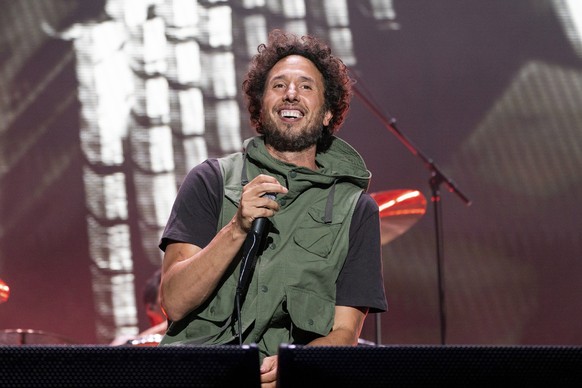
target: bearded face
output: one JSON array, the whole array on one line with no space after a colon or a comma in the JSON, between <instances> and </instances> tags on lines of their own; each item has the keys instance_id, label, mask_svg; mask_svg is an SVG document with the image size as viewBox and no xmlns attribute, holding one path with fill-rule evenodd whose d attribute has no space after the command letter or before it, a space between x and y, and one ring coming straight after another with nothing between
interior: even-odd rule
<instances>
[{"instance_id":1,"label":"bearded face","mask_svg":"<svg viewBox=\"0 0 582 388\"><path fill-rule=\"evenodd\" d=\"M325 109L324 86L322 75L311 61L299 55L290 55L280 60L269 72L262 101L263 105L261 115L261 129L267 144L279 152L299 152L316 146L318 141L321 137L324 126L328 125L332 117L331 113Z\"/></svg>"},{"instance_id":2,"label":"bearded face","mask_svg":"<svg viewBox=\"0 0 582 388\"><path fill-rule=\"evenodd\" d=\"M264 115L262 122L262 127L265 138L265 142L271 146L276 150L282 152L298 152L303 151L317 144L322 135L323 125L322 123L325 115L323 108L314 116L314 120L305 122L298 128L296 124L286 123L282 123L272 120L270 115Z\"/></svg>"}]
</instances>

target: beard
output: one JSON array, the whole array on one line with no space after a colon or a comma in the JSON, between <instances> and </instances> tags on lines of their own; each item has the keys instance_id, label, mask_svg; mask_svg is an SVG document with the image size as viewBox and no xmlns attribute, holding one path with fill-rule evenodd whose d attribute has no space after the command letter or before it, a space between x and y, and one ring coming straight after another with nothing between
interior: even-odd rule
<instances>
[{"instance_id":1,"label":"beard","mask_svg":"<svg viewBox=\"0 0 582 388\"><path fill-rule=\"evenodd\" d=\"M304 127L299 130L295 128L296 124L283 124L279 127L267 114L263 119L262 132L265 137L265 143L269 145L279 152L298 152L303 151L319 143L323 133L323 120L325 113L322 108L312 121L306 123Z\"/></svg>"}]
</instances>

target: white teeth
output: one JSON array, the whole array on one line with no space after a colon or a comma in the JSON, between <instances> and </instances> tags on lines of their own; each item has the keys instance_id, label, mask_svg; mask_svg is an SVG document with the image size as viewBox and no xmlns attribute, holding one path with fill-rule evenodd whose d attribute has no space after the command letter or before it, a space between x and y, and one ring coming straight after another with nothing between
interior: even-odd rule
<instances>
[{"instance_id":1,"label":"white teeth","mask_svg":"<svg viewBox=\"0 0 582 388\"><path fill-rule=\"evenodd\" d=\"M299 118L303 116L301 112L297 110L283 110L279 113L282 117L295 118Z\"/></svg>"}]
</instances>

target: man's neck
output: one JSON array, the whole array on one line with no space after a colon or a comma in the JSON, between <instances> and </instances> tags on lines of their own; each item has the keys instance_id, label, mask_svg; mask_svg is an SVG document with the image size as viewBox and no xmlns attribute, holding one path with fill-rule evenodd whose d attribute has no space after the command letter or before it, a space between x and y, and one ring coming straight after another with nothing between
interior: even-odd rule
<instances>
[{"instance_id":1,"label":"man's neck","mask_svg":"<svg viewBox=\"0 0 582 388\"><path fill-rule=\"evenodd\" d=\"M305 150L296 152L290 151L279 151L267 144L266 148L270 155L277 159L282 161L288 163L296 165L300 167L305 167L313 170L317 170L318 168L316 161L316 144Z\"/></svg>"}]
</instances>

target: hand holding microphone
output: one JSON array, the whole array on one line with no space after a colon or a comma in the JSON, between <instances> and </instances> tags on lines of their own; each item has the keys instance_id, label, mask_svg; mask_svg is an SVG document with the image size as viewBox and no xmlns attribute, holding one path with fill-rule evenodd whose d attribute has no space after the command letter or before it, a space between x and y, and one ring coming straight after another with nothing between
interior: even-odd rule
<instances>
[{"instance_id":1,"label":"hand holding microphone","mask_svg":"<svg viewBox=\"0 0 582 388\"><path fill-rule=\"evenodd\" d=\"M273 202L278 194L286 194L288 190L283 186L273 177L267 175L261 174L244 186L242 195L240 200L238 214L237 212L238 223L243 231L249 232L256 232L260 229L264 230L265 218L271 217L279 210L279 206L277 202Z\"/></svg>"},{"instance_id":2,"label":"hand holding microphone","mask_svg":"<svg viewBox=\"0 0 582 388\"><path fill-rule=\"evenodd\" d=\"M253 234L259 237L259 238L263 235L268 219L265 217L258 217L253 220L251 228L249 234ZM276 199L276 195L273 193L266 193L261 197L266 198L267 198L274 201Z\"/></svg>"},{"instance_id":3,"label":"hand holding microphone","mask_svg":"<svg viewBox=\"0 0 582 388\"><path fill-rule=\"evenodd\" d=\"M248 212L252 212L256 214L259 208L261 213L267 216L250 217L252 222L242 248L242 256L241 271L239 279L239 288L245 292L248 285L255 265L256 256L261 245L261 241L268 223L267 217L273 215L279 208L278 203L274 202L277 193L285 194L288 190L283 186L273 177L266 175L259 175L244 187L239 209L240 217L245 219L244 215ZM255 196L257 193L262 193L259 203Z\"/></svg>"}]
</instances>

